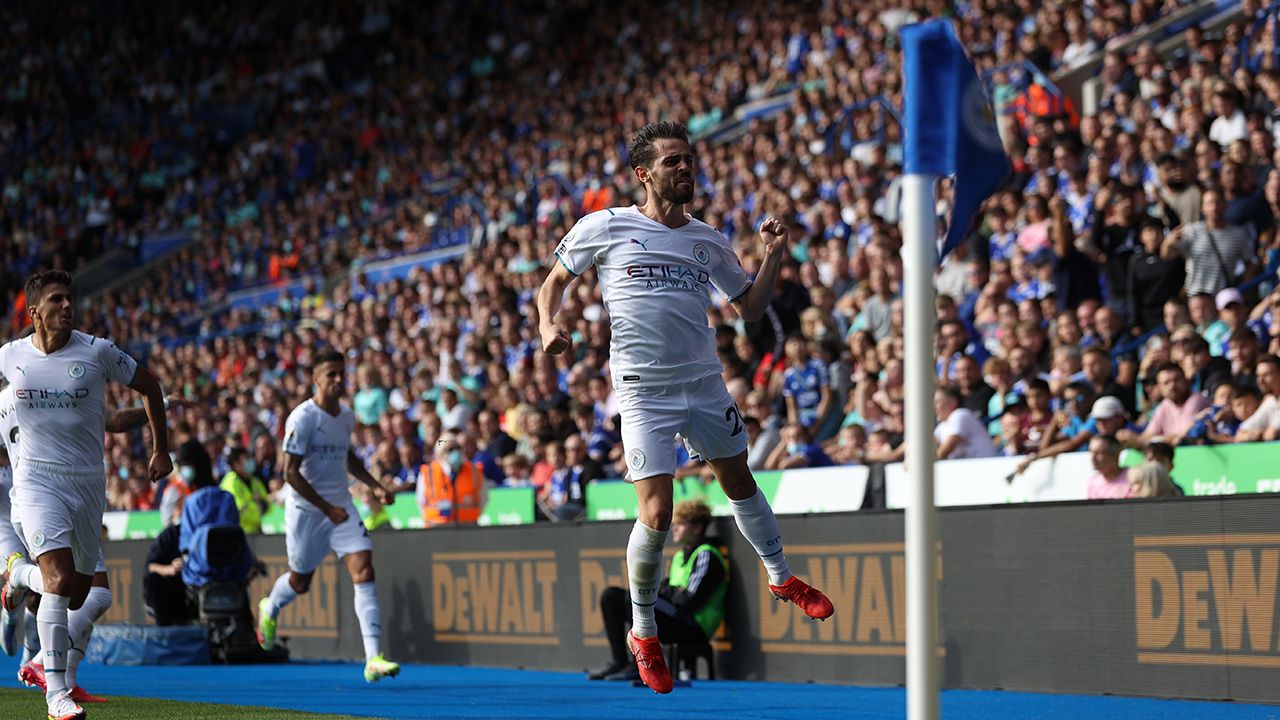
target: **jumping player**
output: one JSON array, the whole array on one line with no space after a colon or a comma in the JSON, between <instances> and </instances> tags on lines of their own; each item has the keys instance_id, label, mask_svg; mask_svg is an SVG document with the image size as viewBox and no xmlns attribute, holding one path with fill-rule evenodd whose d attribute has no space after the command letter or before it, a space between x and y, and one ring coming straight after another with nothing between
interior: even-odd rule
<instances>
[{"instance_id":1,"label":"jumping player","mask_svg":"<svg viewBox=\"0 0 1280 720\"><path fill-rule=\"evenodd\" d=\"M290 488L285 513L286 543L289 571L276 580L270 594L259 602L258 640L264 650L271 650L275 645L278 613L299 595L308 592L315 569L330 551L337 553L354 581L355 610L361 629L366 657L364 677L368 683L399 674L400 666L386 659L380 649L380 609L376 593L371 540L354 506L348 487L349 473L370 487L384 504L391 504L393 496L374 479L351 449L350 438L356 422L352 410L341 402L345 391L345 360L339 352L325 351L317 355L311 372L315 393L290 413L285 427L285 478Z\"/></svg>"},{"instance_id":2,"label":"jumping player","mask_svg":"<svg viewBox=\"0 0 1280 720\"><path fill-rule=\"evenodd\" d=\"M556 355L571 349L570 334L554 320L568 285L594 265L597 269L611 323L610 367L620 409L625 457L639 499L639 517L629 537L627 556L633 623L626 643L636 658L642 680L657 693L671 692L673 684L658 641L654 615L659 565L672 518L675 459L674 438L678 434L711 466L730 501L737 526L754 547L768 572L770 590L776 597L796 603L810 618L825 619L835 611L827 596L794 576L788 567L774 514L747 465L747 438L741 414L721 379L723 370L707 320L711 285L727 295L739 315L747 321L760 320L770 302L787 243L789 229L778 219L767 217L759 228L765 256L754 282L747 276L726 237L683 211L693 198L696 163L683 124L662 121L643 127L633 138L629 155L635 176L648 192L644 205L600 210L579 220L555 250L556 260L537 297L543 351Z\"/></svg>"}]
</instances>

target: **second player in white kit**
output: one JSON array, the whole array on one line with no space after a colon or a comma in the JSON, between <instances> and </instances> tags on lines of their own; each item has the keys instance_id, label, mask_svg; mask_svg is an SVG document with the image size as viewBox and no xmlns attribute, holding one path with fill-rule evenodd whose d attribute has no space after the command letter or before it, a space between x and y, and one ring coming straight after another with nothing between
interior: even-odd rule
<instances>
[{"instance_id":1,"label":"second player in white kit","mask_svg":"<svg viewBox=\"0 0 1280 720\"><path fill-rule=\"evenodd\" d=\"M384 658L380 645L381 615L374 582L372 543L351 499L348 477L352 475L372 488L383 502L389 504L393 498L369 473L351 449L351 435L355 427L354 413L340 401L345 392L345 358L332 350L317 354L311 373L316 393L291 412L285 425L285 478L289 486L285 515L286 543L289 571L277 579L269 596L259 602L258 642L268 651L275 646L277 615L300 594L308 592L315 569L332 550L344 563L353 581L356 613L361 629L366 657L364 676L368 683L399 674L399 665Z\"/></svg>"}]
</instances>

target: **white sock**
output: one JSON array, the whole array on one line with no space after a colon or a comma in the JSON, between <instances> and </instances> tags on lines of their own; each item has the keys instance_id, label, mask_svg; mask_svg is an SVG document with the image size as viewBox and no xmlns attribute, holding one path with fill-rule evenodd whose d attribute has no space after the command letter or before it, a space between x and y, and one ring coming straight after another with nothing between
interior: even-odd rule
<instances>
[{"instance_id":1,"label":"white sock","mask_svg":"<svg viewBox=\"0 0 1280 720\"><path fill-rule=\"evenodd\" d=\"M380 634L381 628L380 607L378 601L374 582L354 583L354 607L361 629L367 662L380 653Z\"/></svg>"},{"instance_id":2,"label":"white sock","mask_svg":"<svg viewBox=\"0 0 1280 720\"><path fill-rule=\"evenodd\" d=\"M38 633L38 624L35 615L25 611L25 605L17 611L23 613L24 630L23 628L24 641L22 665L40 657L41 644Z\"/></svg>"},{"instance_id":3,"label":"white sock","mask_svg":"<svg viewBox=\"0 0 1280 720\"><path fill-rule=\"evenodd\" d=\"M757 489L756 495L744 500L730 500L736 523L741 533L752 545L761 559L769 575L771 584L780 585L792 576L784 553L782 540L775 516L763 493Z\"/></svg>"},{"instance_id":4,"label":"white sock","mask_svg":"<svg viewBox=\"0 0 1280 720\"><path fill-rule=\"evenodd\" d=\"M269 596L269 612L272 619L276 618L281 610L293 601L297 597L297 593L293 589L289 583L290 573L286 572L276 580Z\"/></svg>"},{"instance_id":5,"label":"white sock","mask_svg":"<svg viewBox=\"0 0 1280 720\"><path fill-rule=\"evenodd\" d=\"M70 645L68 651L66 671L66 685L70 688L77 688L77 678L78 666L84 657L94 624L106 611L111 606L112 592L108 587L92 587L82 607L68 612L68 632Z\"/></svg>"},{"instance_id":6,"label":"white sock","mask_svg":"<svg viewBox=\"0 0 1280 720\"><path fill-rule=\"evenodd\" d=\"M68 626L68 615L69 597L45 593L42 597L37 616L38 630L42 648L46 682L46 699L51 698L63 690L67 689L65 673L69 643Z\"/></svg>"},{"instance_id":7,"label":"white sock","mask_svg":"<svg viewBox=\"0 0 1280 720\"><path fill-rule=\"evenodd\" d=\"M668 532L655 530L637 520L630 535L627 548L627 563L633 621L632 633L639 638L657 635L654 607L657 597L658 571L663 549Z\"/></svg>"},{"instance_id":8,"label":"white sock","mask_svg":"<svg viewBox=\"0 0 1280 720\"><path fill-rule=\"evenodd\" d=\"M38 565L31 563L23 563L18 565L14 570L12 580L14 585L18 587L25 588L42 595L44 594L44 581Z\"/></svg>"}]
</instances>

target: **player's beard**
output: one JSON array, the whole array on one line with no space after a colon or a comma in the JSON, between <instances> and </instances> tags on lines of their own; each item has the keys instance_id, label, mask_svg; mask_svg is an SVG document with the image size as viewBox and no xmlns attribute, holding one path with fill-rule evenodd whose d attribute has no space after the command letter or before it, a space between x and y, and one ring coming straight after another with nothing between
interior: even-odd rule
<instances>
[{"instance_id":1,"label":"player's beard","mask_svg":"<svg viewBox=\"0 0 1280 720\"><path fill-rule=\"evenodd\" d=\"M679 184L681 179L677 178L672 181L670 185L659 190L659 196L665 201L670 203L683 205L692 202L694 194L694 187L690 177L687 187Z\"/></svg>"}]
</instances>

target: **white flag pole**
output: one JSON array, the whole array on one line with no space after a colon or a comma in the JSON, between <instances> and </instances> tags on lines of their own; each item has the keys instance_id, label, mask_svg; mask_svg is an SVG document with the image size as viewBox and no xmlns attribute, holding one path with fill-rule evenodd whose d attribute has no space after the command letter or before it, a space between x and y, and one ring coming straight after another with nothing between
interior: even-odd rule
<instances>
[{"instance_id":1,"label":"white flag pole","mask_svg":"<svg viewBox=\"0 0 1280 720\"><path fill-rule=\"evenodd\" d=\"M937 259L937 225L934 197L935 175L909 174L903 177L902 224L904 267L905 350L905 421L906 463L909 490L905 514L907 618L907 720L938 720L940 667L937 651L939 644L936 563L937 526L934 499L934 424L935 359L934 339L936 324L933 275Z\"/></svg>"}]
</instances>

